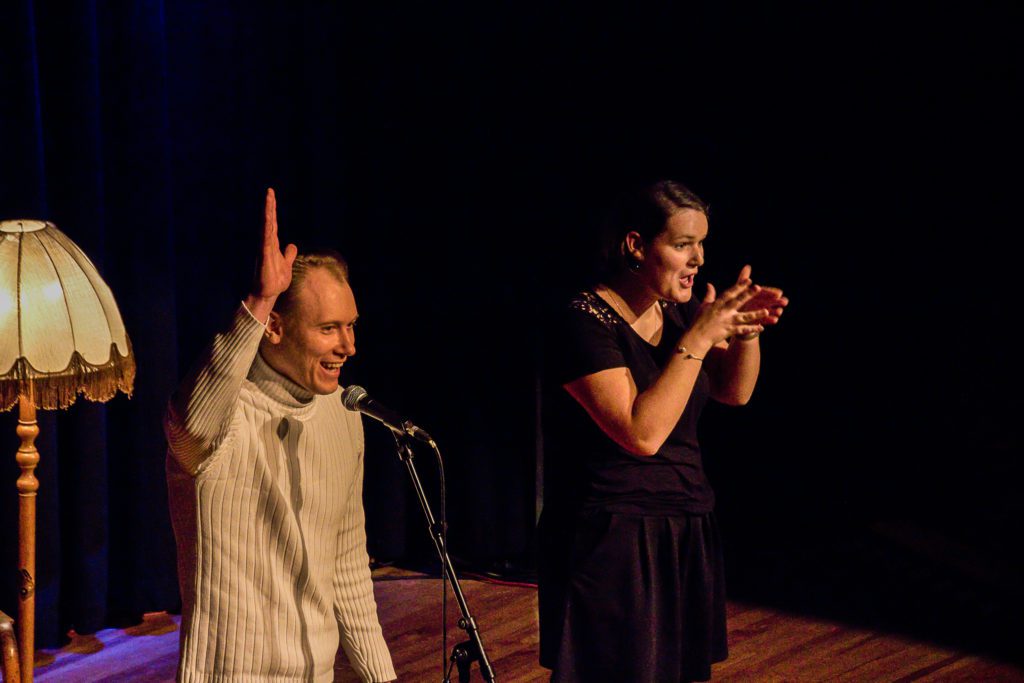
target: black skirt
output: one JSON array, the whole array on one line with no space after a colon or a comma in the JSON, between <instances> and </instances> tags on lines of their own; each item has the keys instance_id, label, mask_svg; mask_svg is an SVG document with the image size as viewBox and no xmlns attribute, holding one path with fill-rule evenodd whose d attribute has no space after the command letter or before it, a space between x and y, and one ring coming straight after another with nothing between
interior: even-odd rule
<instances>
[{"instance_id":1,"label":"black skirt","mask_svg":"<svg viewBox=\"0 0 1024 683\"><path fill-rule=\"evenodd\" d=\"M573 520L545 514L541 518L539 571L540 595L541 665L552 670L552 683L668 683L710 680L711 664L727 658L725 586L720 538L713 514L672 516L649 516L596 511Z\"/></svg>"}]
</instances>

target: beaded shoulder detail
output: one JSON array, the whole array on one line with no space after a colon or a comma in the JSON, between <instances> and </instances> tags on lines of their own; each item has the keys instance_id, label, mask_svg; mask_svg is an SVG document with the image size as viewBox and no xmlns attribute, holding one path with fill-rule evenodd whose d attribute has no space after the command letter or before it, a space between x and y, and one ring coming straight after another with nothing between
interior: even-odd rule
<instances>
[{"instance_id":1,"label":"beaded shoulder detail","mask_svg":"<svg viewBox=\"0 0 1024 683\"><path fill-rule=\"evenodd\" d=\"M578 310L593 316L606 326L611 326L621 322L621 318L609 308L609 306L593 292L589 291L583 291L571 300L568 307L573 310Z\"/></svg>"}]
</instances>

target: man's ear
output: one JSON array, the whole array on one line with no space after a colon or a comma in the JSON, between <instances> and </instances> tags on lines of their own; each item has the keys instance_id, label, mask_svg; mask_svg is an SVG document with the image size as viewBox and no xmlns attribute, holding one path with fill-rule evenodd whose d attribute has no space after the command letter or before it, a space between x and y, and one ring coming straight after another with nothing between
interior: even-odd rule
<instances>
[{"instance_id":1,"label":"man's ear","mask_svg":"<svg viewBox=\"0 0 1024 683\"><path fill-rule=\"evenodd\" d=\"M280 343L283 336L283 320L280 314L276 311L271 311L264 335L265 339L271 344L276 345Z\"/></svg>"}]
</instances>

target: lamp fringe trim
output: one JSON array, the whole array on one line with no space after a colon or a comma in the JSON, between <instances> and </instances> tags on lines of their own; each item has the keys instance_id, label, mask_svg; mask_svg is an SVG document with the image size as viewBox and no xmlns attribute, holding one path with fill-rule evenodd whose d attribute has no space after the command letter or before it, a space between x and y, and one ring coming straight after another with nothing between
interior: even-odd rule
<instances>
[{"instance_id":1,"label":"lamp fringe trim","mask_svg":"<svg viewBox=\"0 0 1024 683\"><path fill-rule=\"evenodd\" d=\"M115 343L111 344L110 360L100 366L87 362L78 351L74 351L67 367L59 372L39 372L23 357L18 358L9 371L0 376L0 411L7 411L16 404L20 395L33 396L37 408L49 410L67 408L74 404L80 394L93 401L105 402L113 398L119 390L131 398L136 371L136 364L129 339L127 355L121 356Z\"/></svg>"}]
</instances>

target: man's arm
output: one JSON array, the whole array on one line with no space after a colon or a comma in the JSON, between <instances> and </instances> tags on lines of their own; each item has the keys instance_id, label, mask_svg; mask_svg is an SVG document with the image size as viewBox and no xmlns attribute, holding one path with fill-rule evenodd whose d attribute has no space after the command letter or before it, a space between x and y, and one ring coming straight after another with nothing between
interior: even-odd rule
<instances>
[{"instance_id":1,"label":"man's arm","mask_svg":"<svg viewBox=\"0 0 1024 683\"><path fill-rule=\"evenodd\" d=\"M165 420L165 431L171 452L184 468L193 475L199 472L212 452L229 431L233 412L241 387L259 347L266 323L278 295L287 289L291 280L291 267L297 253L296 246L290 243L282 254L279 246L275 196L273 189L268 189L265 204L265 220L255 279L249 294L237 311L229 329L217 335L170 400Z\"/></svg>"},{"instance_id":2,"label":"man's arm","mask_svg":"<svg viewBox=\"0 0 1024 683\"><path fill-rule=\"evenodd\" d=\"M339 624L342 645L353 668L362 680L375 682L392 681L398 679L379 622L366 546L365 519L362 497L364 465L362 452L363 446L361 420L356 416L352 421L357 434L358 462L352 487L348 494L345 512L338 535L338 553L334 572L335 611Z\"/></svg>"}]
</instances>

